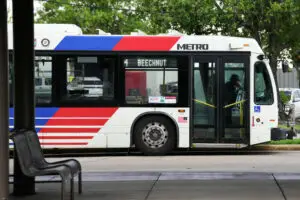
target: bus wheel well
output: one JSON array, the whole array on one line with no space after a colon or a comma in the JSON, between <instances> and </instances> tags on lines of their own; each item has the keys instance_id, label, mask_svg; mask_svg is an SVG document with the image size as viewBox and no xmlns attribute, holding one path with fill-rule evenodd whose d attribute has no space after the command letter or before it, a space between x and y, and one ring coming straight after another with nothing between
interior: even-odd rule
<instances>
[{"instance_id":1,"label":"bus wheel well","mask_svg":"<svg viewBox=\"0 0 300 200\"><path fill-rule=\"evenodd\" d=\"M179 133L178 127L173 119L166 115L161 113L157 113L159 114L147 114L140 116L135 119L135 121L132 126L131 129L130 134L131 132L131 145L134 145L134 138L133 140L134 135L134 131L138 123L142 120L147 117L152 117L159 116L164 117L167 121L168 119L173 126L174 126L175 130L176 142L176 146L178 146L179 137L178 135L178 131Z\"/></svg>"}]
</instances>

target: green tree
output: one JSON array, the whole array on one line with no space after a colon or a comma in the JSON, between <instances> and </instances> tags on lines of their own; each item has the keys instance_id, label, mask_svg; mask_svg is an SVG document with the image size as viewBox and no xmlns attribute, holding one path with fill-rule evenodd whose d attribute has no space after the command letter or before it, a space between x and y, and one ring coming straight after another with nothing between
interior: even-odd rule
<instances>
[{"instance_id":1,"label":"green tree","mask_svg":"<svg viewBox=\"0 0 300 200\"><path fill-rule=\"evenodd\" d=\"M274 76L276 77L278 59L292 58L293 54L300 42L300 37L298 36L300 29L300 6L293 0L242 0L238 1L234 0L223 0L219 8L220 13L218 19L220 27L221 33L225 35L234 35L252 37L256 39L263 49L270 61L270 63Z\"/></svg>"},{"instance_id":2,"label":"green tree","mask_svg":"<svg viewBox=\"0 0 300 200\"><path fill-rule=\"evenodd\" d=\"M216 9L215 2L210 0L136 0L137 9L136 7L137 14L147 25L146 32L155 34L158 33L165 33L169 29L171 29L188 34L194 34L199 35L212 33L213 34L218 32L216 28L217 22L217 16L218 10Z\"/></svg>"},{"instance_id":3,"label":"green tree","mask_svg":"<svg viewBox=\"0 0 300 200\"><path fill-rule=\"evenodd\" d=\"M43 8L37 12L37 23L70 23L75 24L82 28L83 32L86 33L93 34L97 33L97 29L114 34L127 34L138 29L143 29L144 23L138 19L132 8L134 2L129 2L126 0L87 0L89 1L81 0L49 0L43 4Z\"/></svg>"},{"instance_id":4,"label":"green tree","mask_svg":"<svg viewBox=\"0 0 300 200\"><path fill-rule=\"evenodd\" d=\"M220 33L224 35L251 37L256 39L263 49L270 61L273 73L276 78L277 64L278 59L290 57L298 49L300 42L299 32L300 30L300 8L299 3L295 0L204 0L137 0L138 4L137 10L141 18L147 21L147 31L153 33L164 32L168 29L174 29L189 34L211 34Z\"/></svg>"},{"instance_id":5,"label":"green tree","mask_svg":"<svg viewBox=\"0 0 300 200\"><path fill-rule=\"evenodd\" d=\"M277 73L278 60L290 58L299 50L300 44L300 4L299 0L208 0L136 0L139 2L137 10L142 18L146 20L149 28L149 32L163 32L169 29L174 29L189 34L211 34L220 33L224 35L250 37L255 38L262 48L270 62L273 74L275 78L278 92Z\"/></svg>"}]
</instances>

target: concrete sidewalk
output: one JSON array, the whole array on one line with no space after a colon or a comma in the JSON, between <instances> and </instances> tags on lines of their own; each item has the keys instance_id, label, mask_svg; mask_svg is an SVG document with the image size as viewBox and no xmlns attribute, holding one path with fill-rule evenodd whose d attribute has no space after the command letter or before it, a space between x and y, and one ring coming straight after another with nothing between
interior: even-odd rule
<instances>
[{"instance_id":1,"label":"concrete sidewalk","mask_svg":"<svg viewBox=\"0 0 300 200\"><path fill-rule=\"evenodd\" d=\"M83 173L83 195L76 194L74 199L120 200L135 199L137 200L150 199L176 200L205 199L216 199L241 200L245 199L250 200L273 199L271 200L300 199L300 174L288 174L278 173L274 174L266 173L227 173L169 172L160 173L156 172L129 172L101 173L93 172L93 173ZM40 184L36 184L36 188L37 194L32 196L22 197L11 197L8 199L13 199L36 200L40 199L47 200L60 198L60 183L44 183ZM49 177L37 178L37 180L54 180L58 178L53 176ZM10 188L12 192L12 184Z\"/></svg>"}]
</instances>

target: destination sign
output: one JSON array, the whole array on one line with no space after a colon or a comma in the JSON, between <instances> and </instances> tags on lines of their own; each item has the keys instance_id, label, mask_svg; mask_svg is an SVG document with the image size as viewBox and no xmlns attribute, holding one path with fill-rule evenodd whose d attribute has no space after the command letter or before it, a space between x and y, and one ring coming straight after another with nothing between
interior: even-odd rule
<instances>
[{"instance_id":1,"label":"destination sign","mask_svg":"<svg viewBox=\"0 0 300 200\"><path fill-rule=\"evenodd\" d=\"M127 68L166 68L172 68L177 67L177 60L172 58L130 58L128 59L124 59L124 66Z\"/></svg>"}]
</instances>

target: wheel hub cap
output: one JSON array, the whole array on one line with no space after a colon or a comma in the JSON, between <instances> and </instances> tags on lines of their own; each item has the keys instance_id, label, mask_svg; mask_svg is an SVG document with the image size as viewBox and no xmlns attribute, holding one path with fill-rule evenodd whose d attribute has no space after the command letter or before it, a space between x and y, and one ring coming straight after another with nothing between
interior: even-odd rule
<instances>
[{"instance_id":1,"label":"wheel hub cap","mask_svg":"<svg viewBox=\"0 0 300 200\"><path fill-rule=\"evenodd\" d=\"M148 147L153 148L159 148L161 147L167 142L168 138L168 132L165 126L162 124L158 122L153 122L146 125L143 130L143 135L142 137L143 141Z\"/></svg>"}]
</instances>

